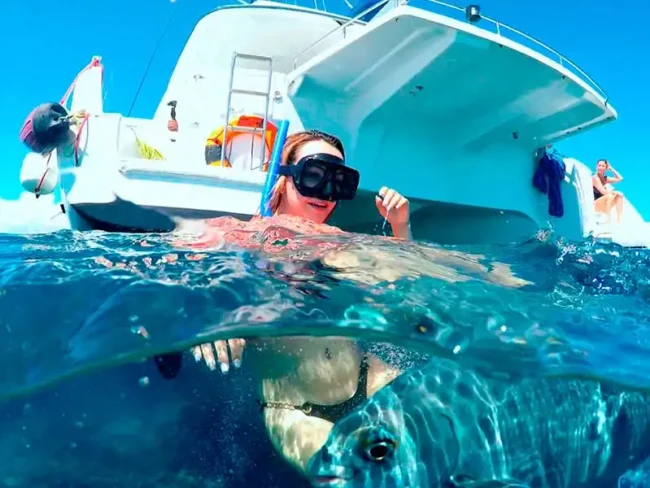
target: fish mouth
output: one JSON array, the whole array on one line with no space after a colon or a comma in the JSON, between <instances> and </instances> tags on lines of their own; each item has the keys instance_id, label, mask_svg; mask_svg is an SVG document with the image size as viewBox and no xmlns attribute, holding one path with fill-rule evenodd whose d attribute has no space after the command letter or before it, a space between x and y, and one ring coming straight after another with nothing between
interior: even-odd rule
<instances>
[{"instance_id":1,"label":"fish mouth","mask_svg":"<svg viewBox=\"0 0 650 488\"><path fill-rule=\"evenodd\" d=\"M331 474L319 474L311 477L310 479L313 486L320 487L335 487L343 485L351 479L337 475Z\"/></svg>"},{"instance_id":2,"label":"fish mouth","mask_svg":"<svg viewBox=\"0 0 650 488\"><path fill-rule=\"evenodd\" d=\"M355 474L346 469L332 469L330 468L325 470L318 470L310 475L310 480L313 486L321 488L331 488L344 486L353 479L354 475Z\"/></svg>"}]
</instances>

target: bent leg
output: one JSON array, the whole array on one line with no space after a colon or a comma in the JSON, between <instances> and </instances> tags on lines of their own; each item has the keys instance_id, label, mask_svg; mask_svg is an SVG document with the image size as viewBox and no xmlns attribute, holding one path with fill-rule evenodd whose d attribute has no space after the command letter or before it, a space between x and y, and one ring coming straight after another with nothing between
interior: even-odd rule
<instances>
[{"instance_id":1,"label":"bent leg","mask_svg":"<svg viewBox=\"0 0 650 488\"><path fill-rule=\"evenodd\" d=\"M617 216L617 222L620 223L622 219L623 207L624 200L622 195L620 194L616 194L615 201L615 205Z\"/></svg>"},{"instance_id":2,"label":"bent leg","mask_svg":"<svg viewBox=\"0 0 650 488\"><path fill-rule=\"evenodd\" d=\"M609 223L611 218L611 211L613 207L615 195L611 193L608 193L595 200L595 211L606 215L606 223Z\"/></svg>"}]
</instances>

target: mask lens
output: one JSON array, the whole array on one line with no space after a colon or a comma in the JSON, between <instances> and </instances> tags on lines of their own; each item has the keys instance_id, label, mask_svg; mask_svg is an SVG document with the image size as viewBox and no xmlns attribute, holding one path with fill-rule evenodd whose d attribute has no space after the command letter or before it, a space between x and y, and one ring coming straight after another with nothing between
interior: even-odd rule
<instances>
[{"instance_id":1,"label":"mask lens","mask_svg":"<svg viewBox=\"0 0 650 488\"><path fill-rule=\"evenodd\" d=\"M333 178L336 198L340 200L349 200L354 198L358 185L358 173L352 169L343 167L336 172Z\"/></svg>"},{"instance_id":2,"label":"mask lens","mask_svg":"<svg viewBox=\"0 0 650 488\"><path fill-rule=\"evenodd\" d=\"M319 154L313 156L309 156L298 162L297 167L298 174L294 176L294 182L298 191L304 196L333 201L351 199L355 196L360 176L356 170L346 167L339 158L326 154Z\"/></svg>"},{"instance_id":3,"label":"mask lens","mask_svg":"<svg viewBox=\"0 0 650 488\"><path fill-rule=\"evenodd\" d=\"M307 188L313 189L321 185L327 173L324 167L320 164L314 161L304 166L301 176L301 183Z\"/></svg>"}]
</instances>

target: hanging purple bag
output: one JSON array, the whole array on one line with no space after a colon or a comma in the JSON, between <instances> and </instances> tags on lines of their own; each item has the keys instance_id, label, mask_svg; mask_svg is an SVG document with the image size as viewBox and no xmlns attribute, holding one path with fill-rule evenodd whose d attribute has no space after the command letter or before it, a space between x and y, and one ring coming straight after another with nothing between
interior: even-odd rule
<instances>
[{"instance_id":1,"label":"hanging purple bag","mask_svg":"<svg viewBox=\"0 0 650 488\"><path fill-rule=\"evenodd\" d=\"M20 139L32 151L42 154L46 154L50 152L60 145L68 141L70 126L70 118L65 108L60 103L45 103L40 105L30 113L23 125L20 135Z\"/></svg>"}]
</instances>

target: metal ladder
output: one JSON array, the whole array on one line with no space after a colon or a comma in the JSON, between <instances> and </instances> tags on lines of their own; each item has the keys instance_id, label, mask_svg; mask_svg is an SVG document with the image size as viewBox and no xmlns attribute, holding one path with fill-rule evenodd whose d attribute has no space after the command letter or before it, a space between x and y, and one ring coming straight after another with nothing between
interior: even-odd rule
<instances>
[{"instance_id":1,"label":"metal ladder","mask_svg":"<svg viewBox=\"0 0 650 488\"><path fill-rule=\"evenodd\" d=\"M221 152L221 167L223 167L227 146L227 138L229 130L237 132L262 133L262 139L260 161L263 168L266 146L264 139L266 132L270 105L273 68L273 62L271 57L262 56L233 52L227 102L226 111L226 123L224 127L223 142L224 146ZM263 127L248 127L234 126L230 125L230 115L232 99L232 94L240 94L265 98L265 105L263 121ZM238 59L247 60L268 64L267 71L268 76L267 83L267 91L261 91L233 88L235 73ZM251 170L253 161L253 152L255 140L254 138L251 143Z\"/></svg>"}]
</instances>

